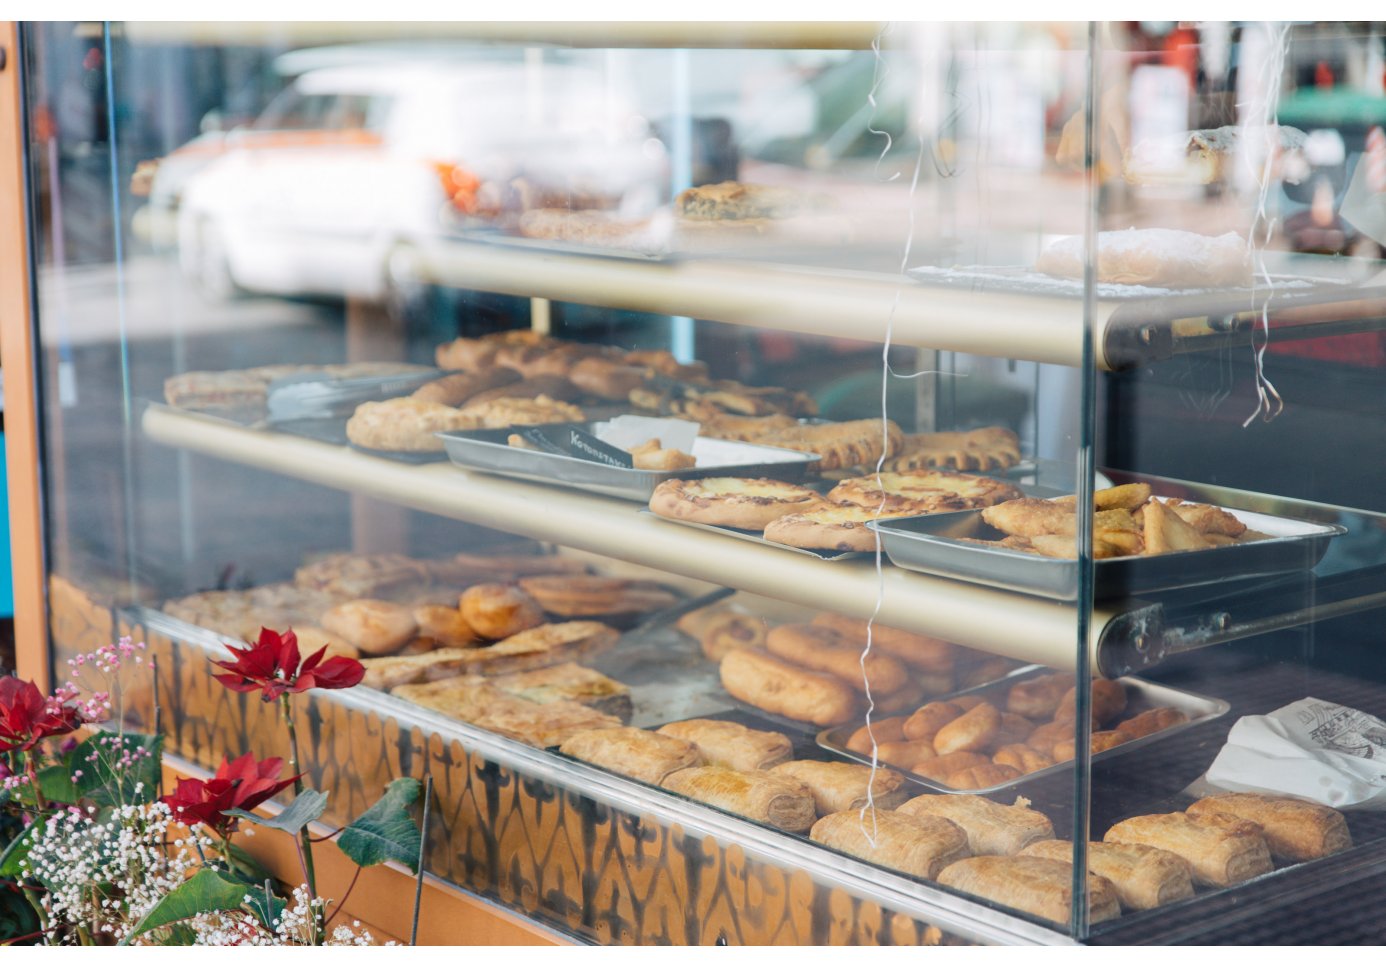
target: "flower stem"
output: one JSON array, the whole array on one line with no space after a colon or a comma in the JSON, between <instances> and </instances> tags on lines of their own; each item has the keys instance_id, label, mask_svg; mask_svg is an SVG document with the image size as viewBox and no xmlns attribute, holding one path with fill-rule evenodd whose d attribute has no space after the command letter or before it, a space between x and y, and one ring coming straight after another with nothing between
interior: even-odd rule
<instances>
[{"instance_id":1,"label":"flower stem","mask_svg":"<svg viewBox=\"0 0 1386 968\"><path fill-rule=\"evenodd\" d=\"M300 765L298 744L289 695L285 694L280 697L281 710L287 730L290 749L290 770L295 774L294 787L296 796L303 794L304 786L301 777L302 770ZM312 850L312 841L306 824L299 833L301 844L300 854L304 869L305 878L311 897L317 896L314 864Z\"/></svg>"}]
</instances>

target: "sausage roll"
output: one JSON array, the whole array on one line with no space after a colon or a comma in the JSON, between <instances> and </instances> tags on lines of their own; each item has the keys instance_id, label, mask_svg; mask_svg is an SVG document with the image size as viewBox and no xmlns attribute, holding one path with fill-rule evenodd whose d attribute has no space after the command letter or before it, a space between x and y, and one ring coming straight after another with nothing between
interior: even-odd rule
<instances>
[{"instance_id":1,"label":"sausage roll","mask_svg":"<svg viewBox=\"0 0 1386 968\"><path fill-rule=\"evenodd\" d=\"M813 825L810 836L813 841L855 856L872 863L924 879L933 879L946 867L967 856L967 838L962 830L946 819L932 816L914 817L887 810L867 811L849 810L830 814Z\"/></svg>"},{"instance_id":2,"label":"sausage roll","mask_svg":"<svg viewBox=\"0 0 1386 968\"><path fill-rule=\"evenodd\" d=\"M560 745L560 751L570 756L653 785L660 785L671 773L700 765L704 761L697 747L681 739L633 727L616 727L581 732Z\"/></svg>"},{"instance_id":3,"label":"sausage roll","mask_svg":"<svg viewBox=\"0 0 1386 968\"><path fill-rule=\"evenodd\" d=\"M693 744L698 748L707 764L741 770L764 770L788 760L792 754L792 743L783 733L754 730L734 722L704 719L694 719L665 725L658 732Z\"/></svg>"},{"instance_id":4,"label":"sausage roll","mask_svg":"<svg viewBox=\"0 0 1386 968\"><path fill-rule=\"evenodd\" d=\"M911 799L900 808L900 812L912 815L931 815L944 817L958 824L967 833L970 852L975 855L1016 854L1029 844L1054 837L1054 827L1044 814L1028 808L1019 801L1014 806L1005 806L982 796L960 794L924 795Z\"/></svg>"},{"instance_id":5,"label":"sausage roll","mask_svg":"<svg viewBox=\"0 0 1386 968\"><path fill-rule=\"evenodd\" d=\"M1107 878L1115 885L1122 907L1131 910L1146 910L1193 896L1193 887L1188 863L1178 856L1167 851L1144 845L1089 842L1086 860L1089 872ZM1022 856L1042 857L1071 863L1073 846L1069 841L1045 840L1031 844L1022 850Z\"/></svg>"},{"instance_id":6,"label":"sausage roll","mask_svg":"<svg viewBox=\"0 0 1386 968\"><path fill-rule=\"evenodd\" d=\"M772 654L806 668L833 674L859 689L863 687L863 675L873 691L884 694L896 691L907 684L908 672L900 662L885 653L873 650L863 658L862 648L830 628L807 624L787 624L771 629L766 638L766 648Z\"/></svg>"},{"instance_id":7,"label":"sausage roll","mask_svg":"<svg viewBox=\"0 0 1386 968\"><path fill-rule=\"evenodd\" d=\"M1016 856L982 856L961 860L944 869L937 878L938 883L1060 924L1068 922L1072 905L1072 863L1038 857ZM1088 879L1089 919L1093 923L1117 917L1120 910L1117 892L1113 884L1104 877L1090 874Z\"/></svg>"},{"instance_id":8,"label":"sausage roll","mask_svg":"<svg viewBox=\"0 0 1386 968\"><path fill-rule=\"evenodd\" d=\"M852 719L857 712L858 696L853 689L835 676L805 670L757 649L737 649L724 656L720 666L720 678L725 689L735 698L775 714L821 726L839 725Z\"/></svg>"},{"instance_id":9,"label":"sausage roll","mask_svg":"<svg viewBox=\"0 0 1386 968\"><path fill-rule=\"evenodd\" d=\"M1216 812L1231 815L1259 825L1273 857L1291 862L1305 861L1324 857L1351 847L1352 841L1343 814L1331 808L1314 803L1292 798L1249 793L1230 793L1203 798L1189 807L1187 813L1194 818Z\"/></svg>"},{"instance_id":10,"label":"sausage roll","mask_svg":"<svg viewBox=\"0 0 1386 968\"><path fill-rule=\"evenodd\" d=\"M870 766L843 763L801 760L782 763L770 770L773 774L790 776L805 784L811 791L819 815L859 809L868 805L867 791L869 782L872 795L870 799L878 809L892 809L904 803L909 795L902 789L904 781L900 774L884 767L876 768L874 778Z\"/></svg>"},{"instance_id":11,"label":"sausage roll","mask_svg":"<svg viewBox=\"0 0 1386 968\"><path fill-rule=\"evenodd\" d=\"M1177 812L1134 817L1114 825L1103 838L1106 843L1140 844L1162 849L1178 855L1190 864L1194 882L1205 886L1226 887L1270 871L1273 866L1266 842L1255 824L1238 820L1226 814L1207 813L1200 817Z\"/></svg>"},{"instance_id":12,"label":"sausage roll","mask_svg":"<svg viewBox=\"0 0 1386 968\"><path fill-rule=\"evenodd\" d=\"M698 766L672 773L661 783L666 789L744 817L792 832L807 832L815 821L817 814L812 794L805 784L790 777L763 771L744 771L715 766Z\"/></svg>"},{"instance_id":13,"label":"sausage roll","mask_svg":"<svg viewBox=\"0 0 1386 968\"><path fill-rule=\"evenodd\" d=\"M871 623L871 644L923 673L952 676L956 660L956 646L939 639ZM864 645L867 637L867 621L834 613L822 613L813 618L813 624L834 629L855 645Z\"/></svg>"}]
</instances>

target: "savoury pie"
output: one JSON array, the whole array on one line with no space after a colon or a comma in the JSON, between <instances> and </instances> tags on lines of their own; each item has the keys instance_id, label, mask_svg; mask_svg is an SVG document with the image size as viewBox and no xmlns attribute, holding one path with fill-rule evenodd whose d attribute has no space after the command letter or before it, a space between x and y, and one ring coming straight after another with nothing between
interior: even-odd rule
<instances>
[{"instance_id":1,"label":"savoury pie","mask_svg":"<svg viewBox=\"0 0 1386 968\"><path fill-rule=\"evenodd\" d=\"M756 479L722 477L691 480L671 480L660 483L653 492L649 507L655 514L672 519L750 530L761 530L778 518L806 508L820 501L819 495L804 486L764 478Z\"/></svg>"}]
</instances>

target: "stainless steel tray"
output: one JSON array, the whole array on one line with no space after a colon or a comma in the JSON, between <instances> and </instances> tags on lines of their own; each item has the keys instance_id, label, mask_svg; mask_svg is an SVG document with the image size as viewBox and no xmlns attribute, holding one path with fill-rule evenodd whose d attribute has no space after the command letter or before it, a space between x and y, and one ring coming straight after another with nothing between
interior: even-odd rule
<instances>
[{"instance_id":1,"label":"stainless steel tray","mask_svg":"<svg viewBox=\"0 0 1386 968\"><path fill-rule=\"evenodd\" d=\"M647 503L658 483L672 479L692 479L711 476L766 477L793 481L805 478L808 465L817 459L817 455L755 444L698 437L692 450L699 466L677 470L648 470L614 467L576 457L508 446L507 439L514 429L455 431L438 433L452 462L460 466L548 484L557 484L625 499ZM570 426L591 432L594 422L547 425L558 432Z\"/></svg>"},{"instance_id":2,"label":"stainless steel tray","mask_svg":"<svg viewBox=\"0 0 1386 968\"><path fill-rule=\"evenodd\" d=\"M1276 537L1195 551L1101 559L1094 563L1095 596L1099 599L1114 599L1150 592L1266 576L1312 569L1326 553L1330 540L1347 532L1343 527L1281 517L1226 507L1250 528ZM1075 600L1078 583L1078 562L960 540L993 535L978 510L868 522L881 537L883 549L893 564L907 569L1058 600Z\"/></svg>"},{"instance_id":3,"label":"stainless steel tray","mask_svg":"<svg viewBox=\"0 0 1386 968\"><path fill-rule=\"evenodd\" d=\"M805 555L825 561L837 561L870 557L874 552L839 551L828 549L806 549L793 547L765 539L762 532L667 518L654 514L646 508L641 512L676 525L691 527L759 544L781 550ZM824 482L830 486L836 482Z\"/></svg>"},{"instance_id":4,"label":"stainless steel tray","mask_svg":"<svg viewBox=\"0 0 1386 968\"><path fill-rule=\"evenodd\" d=\"M1124 677L1116 680L1126 686L1128 701L1121 718L1125 719L1150 709L1167 706L1177 708L1190 718L1185 722L1092 755L1092 762L1101 762L1133 751L1224 715L1231 708L1227 701L1189 692L1134 677ZM916 784L943 793L983 794L1009 790L1073 769L1073 760L1068 760L990 787L971 789L954 789L939 782L893 765L891 767ZM938 702L965 695L982 695L999 707L1005 709L1005 697L1012 685L1052 671L1038 665L1014 673L1002 680L939 697ZM869 765L871 759L846 748L846 742L861 724L852 723L821 731L817 738L820 748Z\"/></svg>"}]
</instances>

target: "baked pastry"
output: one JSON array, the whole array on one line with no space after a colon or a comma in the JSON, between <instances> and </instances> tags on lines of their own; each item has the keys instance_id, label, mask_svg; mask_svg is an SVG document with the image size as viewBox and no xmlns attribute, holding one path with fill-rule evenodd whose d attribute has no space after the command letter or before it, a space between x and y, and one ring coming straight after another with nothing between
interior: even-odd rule
<instances>
[{"instance_id":1,"label":"baked pastry","mask_svg":"<svg viewBox=\"0 0 1386 968\"><path fill-rule=\"evenodd\" d=\"M877 713L887 715L917 709L930 695L940 691L917 678L910 678L900 689L887 693L877 693L873 684L871 697Z\"/></svg>"},{"instance_id":2,"label":"baked pastry","mask_svg":"<svg viewBox=\"0 0 1386 968\"><path fill-rule=\"evenodd\" d=\"M375 599L362 599L341 604L330 609L322 615L320 625L329 632L345 640L363 653L375 656L388 654L400 648L418 634L418 625L409 607Z\"/></svg>"},{"instance_id":3,"label":"baked pastry","mask_svg":"<svg viewBox=\"0 0 1386 968\"><path fill-rule=\"evenodd\" d=\"M1126 735L1117 730L1093 731L1090 736L1090 751L1094 755L1116 747L1127 741ZM1055 742L1051 750L1052 755L1056 762L1066 761L1074 758L1076 747L1075 739L1071 733L1067 736ZM1071 731L1073 726L1066 723Z\"/></svg>"},{"instance_id":4,"label":"baked pastry","mask_svg":"<svg viewBox=\"0 0 1386 968\"><path fill-rule=\"evenodd\" d=\"M957 677L957 688L963 689L970 688L992 682L1005 676L1020 665L1017 661L996 656L960 665Z\"/></svg>"},{"instance_id":5,"label":"baked pastry","mask_svg":"<svg viewBox=\"0 0 1386 968\"><path fill-rule=\"evenodd\" d=\"M885 472L841 481L826 495L829 502L853 504L871 509L914 514L922 514L979 508L1022 497L1022 493L1011 484L984 477L950 471L925 469L905 472Z\"/></svg>"},{"instance_id":6,"label":"baked pastry","mask_svg":"<svg viewBox=\"0 0 1386 968\"><path fill-rule=\"evenodd\" d=\"M906 686L909 673L899 661L886 654L873 652L863 655L860 648L850 643L831 628L810 624L786 624L771 629L766 636L766 648L770 653L799 666L835 675L857 689L864 689L863 675L872 690L889 693Z\"/></svg>"},{"instance_id":7,"label":"baked pastry","mask_svg":"<svg viewBox=\"0 0 1386 968\"><path fill-rule=\"evenodd\" d=\"M699 436L720 439L748 442L763 442L768 435L800 426L798 420L787 414L774 414L763 416L745 416L733 414L718 413L707 416L700 421Z\"/></svg>"},{"instance_id":8,"label":"baked pastry","mask_svg":"<svg viewBox=\"0 0 1386 968\"><path fill-rule=\"evenodd\" d=\"M551 402L575 403L584 396L583 392L564 376L547 374L533 377L478 393L467 401L467 409L474 409L499 400L527 399L532 400L543 398ZM508 426L504 423L492 423L498 427ZM582 416L563 418L581 420Z\"/></svg>"},{"instance_id":9,"label":"baked pastry","mask_svg":"<svg viewBox=\"0 0 1386 968\"><path fill-rule=\"evenodd\" d=\"M1055 756L1055 747L1059 744L1067 742L1069 758L1073 753L1073 744L1076 726L1072 721L1052 721L1036 727L1025 741L1026 745L1046 753L1051 756Z\"/></svg>"},{"instance_id":10,"label":"baked pastry","mask_svg":"<svg viewBox=\"0 0 1386 968\"><path fill-rule=\"evenodd\" d=\"M666 789L750 819L792 832L807 832L813 825L816 815L813 797L806 785L790 777L757 770L737 770L719 766L696 766L670 774L661 783Z\"/></svg>"},{"instance_id":11,"label":"baked pastry","mask_svg":"<svg viewBox=\"0 0 1386 968\"><path fill-rule=\"evenodd\" d=\"M439 368L447 370L482 371L492 366L500 346L497 342L485 340L460 337L448 343L439 345L435 350L435 360Z\"/></svg>"},{"instance_id":12,"label":"baked pastry","mask_svg":"<svg viewBox=\"0 0 1386 968\"><path fill-rule=\"evenodd\" d=\"M1097 724L1104 725L1114 720L1125 710L1127 699L1125 688L1119 681L1098 678L1091 681L1091 701L1089 706L1093 721ZM1073 720L1076 715L1076 685L1064 694L1054 715L1055 720Z\"/></svg>"},{"instance_id":13,"label":"baked pastry","mask_svg":"<svg viewBox=\"0 0 1386 968\"><path fill-rule=\"evenodd\" d=\"M537 602L546 612L568 618L650 612L678 604L679 597L656 582L587 575L560 575L523 578L519 581L520 588Z\"/></svg>"},{"instance_id":14,"label":"baked pastry","mask_svg":"<svg viewBox=\"0 0 1386 968\"><path fill-rule=\"evenodd\" d=\"M867 521L909 515L910 511L882 511L850 504L834 504L823 502L797 513L787 514L773 521L765 527L764 536L766 540L798 548L870 553L878 548L877 535L866 526Z\"/></svg>"},{"instance_id":15,"label":"baked pastry","mask_svg":"<svg viewBox=\"0 0 1386 968\"><path fill-rule=\"evenodd\" d=\"M541 704L509 694L475 677L462 676L426 684L401 686L392 692L395 696L536 747L547 748L565 743L572 736L591 730L619 726L619 720L578 703L559 701Z\"/></svg>"},{"instance_id":16,"label":"baked pastry","mask_svg":"<svg viewBox=\"0 0 1386 968\"><path fill-rule=\"evenodd\" d=\"M853 732L845 744L845 748L862 755L870 756L873 746L888 742L896 742L905 740L903 729L905 721L903 717L896 716L886 718L863 725Z\"/></svg>"},{"instance_id":17,"label":"baked pastry","mask_svg":"<svg viewBox=\"0 0 1386 968\"><path fill-rule=\"evenodd\" d=\"M706 382L708 375L707 363L695 360L688 363L681 363L668 349L644 349L627 351L622 358L627 364L640 367L655 373L675 379L690 382Z\"/></svg>"},{"instance_id":18,"label":"baked pastry","mask_svg":"<svg viewBox=\"0 0 1386 968\"><path fill-rule=\"evenodd\" d=\"M518 383L522 377L516 371L503 367L494 367L478 372L454 373L429 382L415 390L411 395L413 399L457 407L481 392Z\"/></svg>"},{"instance_id":19,"label":"baked pastry","mask_svg":"<svg viewBox=\"0 0 1386 968\"><path fill-rule=\"evenodd\" d=\"M479 417L439 403L405 397L381 401L373 401L360 404L346 424L346 435L350 442L362 447L377 450L421 453L445 450L442 441L436 436L437 432L474 429L484 426Z\"/></svg>"},{"instance_id":20,"label":"baked pastry","mask_svg":"<svg viewBox=\"0 0 1386 968\"><path fill-rule=\"evenodd\" d=\"M808 488L795 484L762 478L756 479L720 477L691 480L671 480L660 482L653 491L649 506L654 514L673 519L750 530L760 530L776 519L820 502L820 496Z\"/></svg>"},{"instance_id":21,"label":"baked pastry","mask_svg":"<svg viewBox=\"0 0 1386 968\"><path fill-rule=\"evenodd\" d=\"M461 594L458 607L463 618L479 636L490 639L503 639L545 623L544 609L525 591L510 585L495 583L473 585Z\"/></svg>"},{"instance_id":22,"label":"baked pastry","mask_svg":"<svg viewBox=\"0 0 1386 968\"><path fill-rule=\"evenodd\" d=\"M713 615L701 628L697 636L702 652L707 658L719 662L730 651L743 648L759 648L764 646L769 627L764 619L731 611L720 611Z\"/></svg>"},{"instance_id":23,"label":"baked pastry","mask_svg":"<svg viewBox=\"0 0 1386 968\"><path fill-rule=\"evenodd\" d=\"M586 419L583 411L577 406L541 394L533 398L506 396L481 402L469 402L461 411L477 421L479 426L486 428L503 428L513 426L527 426L553 423L580 422ZM501 387L503 391L511 388Z\"/></svg>"},{"instance_id":24,"label":"baked pastry","mask_svg":"<svg viewBox=\"0 0 1386 968\"><path fill-rule=\"evenodd\" d=\"M757 443L819 455L819 460L810 468L823 471L874 464L884 456L889 456L897 452L903 444L904 436L898 425L889 420L870 419L824 424L801 424L762 436Z\"/></svg>"},{"instance_id":25,"label":"baked pastry","mask_svg":"<svg viewBox=\"0 0 1386 968\"><path fill-rule=\"evenodd\" d=\"M946 775L941 782L954 790L984 790L1004 784L1023 775L1016 768L992 762L969 767Z\"/></svg>"},{"instance_id":26,"label":"baked pastry","mask_svg":"<svg viewBox=\"0 0 1386 968\"><path fill-rule=\"evenodd\" d=\"M923 433L907 435L897 455L889 460L883 470L899 472L928 468L944 468L962 471L978 470L985 471L1006 469L1018 463L1021 457L1018 437L1011 431L1001 427L987 427L972 431Z\"/></svg>"},{"instance_id":27,"label":"baked pastry","mask_svg":"<svg viewBox=\"0 0 1386 968\"><path fill-rule=\"evenodd\" d=\"M1036 677L1013 685L1008 692L1006 706L1008 711L1035 720L1046 720L1053 717L1067 691L1074 686L1075 676L1060 672Z\"/></svg>"},{"instance_id":28,"label":"baked pastry","mask_svg":"<svg viewBox=\"0 0 1386 968\"><path fill-rule=\"evenodd\" d=\"M920 707L906 719L903 725L903 732L906 737L916 740L932 740L941 728L959 718L965 712L961 706L945 701L935 701Z\"/></svg>"},{"instance_id":29,"label":"baked pastry","mask_svg":"<svg viewBox=\"0 0 1386 968\"><path fill-rule=\"evenodd\" d=\"M805 670L758 649L737 649L725 655L720 663L720 679L727 692L737 699L774 714L821 726L833 726L849 721L858 711L858 694L836 676Z\"/></svg>"},{"instance_id":30,"label":"baked pastry","mask_svg":"<svg viewBox=\"0 0 1386 968\"><path fill-rule=\"evenodd\" d=\"M487 675L499 675L530 670L597 655L614 645L620 636L615 629L601 623L589 621L571 621L537 626L515 634L486 648L467 650L468 654L463 663L466 671Z\"/></svg>"},{"instance_id":31,"label":"baked pastry","mask_svg":"<svg viewBox=\"0 0 1386 968\"><path fill-rule=\"evenodd\" d=\"M959 825L967 834L970 853L974 855L1001 854L1016 854L1029 844L1054 837L1054 830L1051 822L1045 815L1028 807L1028 801L1018 800L1013 806L1005 806L985 797L962 794L926 795L913 798L899 808L900 812L911 815L932 815L944 817Z\"/></svg>"},{"instance_id":32,"label":"baked pastry","mask_svg":"<svg viewBox=\"0 0 1386 968\"><path fill-rule=\"evenodd\" d=\"M988 757L980 753L968 751L962 751L919 759L909 768L914 772L937 782L947 784L949 777L974 768L994 765Z\"/></svg>"},{"instance_id":33,"label":"baked pastry","mask_svg":"<svg viewBox=\"0 0 1386 968\"><path fill-rule=\"evenodd\" d=\"M1046 752L1023 743L1013 743L1001 747L993 754L992 761L997 764L1011 767L1019 771L1022 776L1054 765L1055 759Z\"/></svg>"},{"instance_id":34,"label":"baked pastry","mask_svg":"<svg viewBox=\"0 0 1386 968\"><path fill-rule=\"evenodd\" d=\"M1089 872L1106 878L1115 886L1122 907L1131 910L1147 910L1193 896L1193 889L1189 866L1183 859L1167 851L1144 845L1090 842L1087 849L1087 864ZM1073 847L1072 842L1060 840L1044 840L1027 845L1021 852L1022 856L1031 856L1072 863Z\"/></svg>"},{"instance_id":35,"label":"baked pastry","mask_svg":"<svg viewBox=\"0 0 1386 968\"><path fill-rule=\"evenodd\" d=\"M928 636L870 622L870 641L873 649L878 648L922 672L943 676L951 676L956 665L957 648L950 643ZM868 621L831 612L823 612L814 617L813 624L832 628L853 642L865 645L868 635Z\"/></svg>"},{"instance_id":36,"label":"baked pastry","mask_svg":"<svg viewBox=\"0 0 1386 968\"><path fill-rule=\"evenodd\" d=\"M632 727L617 727L576 733L561 745L560 749L564 754L653 785L661 785L672 773L702 764L703 758L695 745L678 738Z\"/></svg>"},{"instance_id":37,"label":"baked pastry","mask_svg":"<svg viewBox=\"0 0 1386 968\"><path fill-rule=\"evenodd\" d=\"M632 390L644 385L647 380L646 372L640 367L630 365L621 361L595 356L578 360L567 374L567 378L580 389L592 396L614 401L627 401Z\"/></svg>"},{"instance_id":38,"label":"baked pastry","mask_svg":"<svg viewBox=\"0 0 1386 968\"><path fill-rule=\"evenodd\" d=\"M876 864L919 878L932 880L950 865L967 856L966 835L954 823L938 817L914 817L883 809L863 813L859 808L829 814L815 823L810 832L810 840Z\"/></svg>"},{"instance_id":39,"label":"baked pastry","mask_svg":"<svg viewBox=\"0 0 1386 968\"><path fill-rule=\"evenodd\" d=\"M770 772L793 777L806 785L811 790L819 816L849 810L858 810L868 805L868 787L871 793L870 800L878 810L892 809L905 802L909 795L903 788L904 778L895 771L881 767L873 771L869 766L836 762L797 760L782 763L772 768Z\"/></svg>"},{"instance_id":40,"label":"baked pastry","mask_svg":"<svg viewBox=\"0 0 1386 968\"><path fill-rule=\"evenodd\" d=\"M1216 128L1203 129L1145 138L1129 146L1124 152L1123 175L1128 183L1140 185L1205 185L1220 181L1229 175L1240 148L1244 148L1243 137L1255 144L1253 151L1264 152L1269 143L1277 159L1302 151L1307 138L1305 132L1287 125L1266 127L1229 125ZM1296 184L1298 180L1287 167L1279 167L1274 177Z\"/></svg>"},{"instance_id":41,"label":"baked pastry","mask_svg":"<svg viewBox=\"0 0 1386 968\"><path fill-rule=\"evenodd\" d=\"M1127 742L1187 722L1189 717L1181 710L1171 707L1157 707L1141 713L1118 724L1116 731L1122 733Z\"/></svg>"},{"instance_id":42,"label":"baked pastry","mask_svg":"<svg viewBox=\"0 0 1386 968\"><path fill-rule=\"evenodd\" d=\"M1233 231L1214 237L1186 231L1159 228L1134 229L1100 232L1097 239L1097 282L1175 288L1216 288L1250 285L1252 271L1250 248L1245 239ZM1082 279L1085 266L1085 239L1081 236L1068 236L1051 243L1037 259L1035 267L1040 272L1068 278Z\"/></svg>"},{"instance_id":43,"label":"baked pastry","mask_svg":"<svg viewBox=\"0 0 1386 968\"><path fill-rule=\"evenodd\" d=\"M877 743L877 762L887 763L905 769L911 769L918 773L917 767L922 761L937 759L937 754L929 740L917 740L903 739L881 741Z\"/></svg>"},{"instance_id":44,"label":"baked pastry","mask_svg":"<svg viewBox=\"0 0 1386 968\"><path fill-rule=\"evenodd\" d=\"M791 188L726 181L686 189L677 196L674 205L675 212L681 219L710 221L764 218L782 218L799 214L823 202Z\"/></svg>"},{"instance_id":45,"label":"baked pastry","mask_svg":"<svg viewBox=\"0 0 1386 968\"><path fill-rule=\"evenodd\" d=\"M680 450L663 448L661 441L657 437L630 449L633 465L636 469L664 471L689 469L696 466L698 460L692 455Z\"/></svg>"},{"instance_id":46,"label":"baked pastry","mask_svg":"<svg viewBox=\"0 0 1386 968\"><path fill-rule=\"evenodd\" d=\"M464 617L459 609L435 605L421 605L413 608L413 618L417 626L419 636L429 638L442 647L466 647L478 644L478 635Z\"/></svg>"},{"instance_id":47,"label":"baked pastry","mask_svg":"<svg viewBox=\"0 0 1386 968\"><path fill-rule=\"evenodd\" d=\"M632 713L631 688L592 669L571 662L567 662L545 668L495 677L488 681L495 687L511 695L542 704L561 701L576 702L625 721Z\"/></svg>"},{"instance_id":48,"label":"baked pastry","mask_svg":"<svg viewBox=\"0 0 1386 968\"><path fill-rule=\"evenodd\" d=\"M1056 923L1068 923L1073 903L1072 889L1073 875L1072 863L1032 856L984 856L963 859L945 868L938 876L938 883ZM1114 885L1103 876L1088 874L1089 922L1095 923L1117 917L1120 912L1118 893Z\"/></svg>"},{"instance_id":49,"label":"baked pastry","mask_svg":"<svg viewBox=\"0 0 1386 968\"><path fill-rule=\"evenodd\" d=\"M707 764L741 770L765 770L784 762L792 755L793 747L788 737L778 732L754 730L734 722L705 719L695 719L666 724L657 731L662 734L676 737L697 746Z\"/></svg>"},{"instance_id":50,"label":"baked pastry","mask_svg":"<svg viewBox=\"0 0 1386 968\"><path fill-rule=\"evenodd\" d=\"M931 742L940 755L963 751L980 752L991 747L1001 727L1001 712L993 705L984 701L938 729Z\"/></svg>"},{"instance_id":51,"label":"baked pastry","mask_svg":"<svg viewBox=\"0 0 1386 968\"><path fill-rule=\"evenodd\" d=\"M343 364L315 365L276 364L239 370L217 371L194 371L171 376L164 383L165 401L173 406L191 410L224 409L264 411L270 384L276 380L291 376L310 376L325 380L343 380L368 377L384 377L424 373L432 368L405 363L372 361Z\"/></svg>"},{"instance_id":52,"label":"baked pastry","mask_svg":"<svg viewBox=\"0 0 1386 968\"><path fill-rule=\"evenodd\" d=\"M339 600L358 598L394 598L427 585L431 582L428 566L424 563L399 554L362 555L341 553L322 556L298 568L294 574L294 584L300 588L318 591Z\"/></svg>"},{"instance_id":53,"label":"baked pastry","mask_svg":"<svg viewBox=\"0 0 1386 968\"><path fill-rule=\"evenodd\" d=\"M1228 815L1208 812L1198 816L1178 812L1134 817L1116 824L1103 837L1105 842L1142 844L1175 853L1189 863L1195 883L1215 887L1226 887L1270 871L1272 864L1268 846L1257 825Z\"/></svg>"},{"instance_id":54,"label":"baked pastry","mask_svg":"<svg viewBox=\"0 0 1386 968\"><path fill-rule=\"evenodd\" d=\"M479 650L467 648L442 648L415 655L361 659L366 671L361 684L371 688L390 690L400 686L456 677L463 672L467 659Z\"/></svg>"},{"instance_id":55,"label":"baked pastry","mask_svg":"<svg viewBox=\"0 0 1386 968\"><path fill-rule=\"evenodd\" d=\"M596 210L571 210L567 208L538 208L523 212L515 225L520 235L527 238L543 239L604 247L626 248L638 251L659 251L663 247L650 219L635 219L623 218L613 212Z\"/></svg>"},{"instance_id":56,"label":"baked pastry","mask_svg":"<svg viewBox=\"0 0 1386 968\"><path fill-rule=\"evenodd\" d=\"M1186 811L1192 818L1214 813L1221 813L1256 823L1260 828L1273 857L1292 863L1318 859L1352 847L1351 836L1342 813L1326 806L1294 798L1251 793L1228 793L1203 798L1191 805Z\"/></svg>"}]
</instances>

